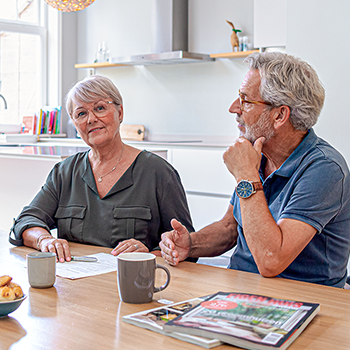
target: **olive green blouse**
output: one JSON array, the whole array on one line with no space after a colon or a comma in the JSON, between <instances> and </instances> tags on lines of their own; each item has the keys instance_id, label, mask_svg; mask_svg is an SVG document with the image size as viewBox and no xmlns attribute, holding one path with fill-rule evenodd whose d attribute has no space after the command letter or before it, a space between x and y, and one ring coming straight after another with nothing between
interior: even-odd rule
<instances>
[{"instance_id":1,"label":"olive green blouse","mask_svg":"<svg viewBox=\"0 0 350 350\"><path fill-rule=\"evenodd\" d=\"M159 249L158 245L163 232L172 230L170 223L172 218L176 218L185 225L190 232L194 231L191 220L185 193L178 173L171 165L162 158L147 151L142 151L132 164L115 184L106 196L100 199L88 157L88 151L78 153L55 165L48 176L45 184L29 205L24 208L16 220L12 229L17 239L9 239L12 244L23 245L22 232L28 228L39 226L49 231L54 228L58 228L58 237L71 241L114 248L121 241L132 238L140 241L146 245L149 250Z\"/></svg>"}]
</instances>

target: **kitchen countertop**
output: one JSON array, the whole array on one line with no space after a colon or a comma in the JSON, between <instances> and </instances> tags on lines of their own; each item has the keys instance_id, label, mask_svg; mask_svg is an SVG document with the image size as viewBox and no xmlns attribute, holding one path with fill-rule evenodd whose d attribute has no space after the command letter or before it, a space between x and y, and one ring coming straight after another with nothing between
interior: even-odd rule
<instances>
[{"instance_id":1,"label":"kitchen countertop","mask_svg":"<svg viewBox=\"0 0 350 350\"><path fill-rule=\"evenodd\" d=\"M84 143L84 141L78 138L73 139L65 138L40 138L40 142L29 144L31 143L20 144L0 143L0 156L28 156L61 160L79 152L87 150L90 148ZM139 148L158 147L156 148L180 146L190 147L228 147L235 137L228 136L219 136L187 135L183 136L179 135L156 135L143 141L123 140L126 144L131 144Z\"/></svg>"},{"instance_id":2,"label":"kitchen countertop","mask_svg":"<svg viewBox=\"0 0 350 350\"><path fill-rule=\"evenodd\" d=\"M150 145L179 146L209 147L227 147L235 140L235 136L221 135L223 136L197 135L153 135L146 137L143 141L139 141L123 139L124 142L128 144L143 145L146 147ZM40 138L40 143L52 144L69 145L86 145L82 140L77 138L75 139L62 138L58 139L50 138Z\"/></svg>"},{"instance_id":3,"label":"kitchen countertop","mask_svg":"<svg viewBox=\"0 0 350 350\"><path fill-rule=\"evenodd\" d=\"M79 146L57 145L53 145L49 146L44 144L37 143L32 145L22 144L0 144L0 155L11 156L31 156L43 158L52 158L60 160L64 159L78 152L84 151L89 149L89 147L85 145Z\"/></svg>"}]
</instances>

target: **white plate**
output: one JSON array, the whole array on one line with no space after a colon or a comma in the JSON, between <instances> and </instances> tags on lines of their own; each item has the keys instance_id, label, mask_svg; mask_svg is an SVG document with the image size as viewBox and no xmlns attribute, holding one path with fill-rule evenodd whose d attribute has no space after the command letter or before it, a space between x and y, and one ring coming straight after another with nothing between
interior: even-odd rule
<instances>
[{"instance_id":1,"label":"white plate","mask_svg":"<svg viewBox=\"0 0 350 350\"><path fill-rule=\"evenodd\" d=\"M20 133L21 129L21 125L17 124L0 124L0 133L9 134L16 134Z\"/></svg>"},{"instance_id":2,"label":"white plate","mask_svg":"<svg viewBox=\"0 0 350 350\"><path fill-rule=\"evenodd\" d=\"M22 134L4 134L0 135L0 143L21 143L19 144L28 143L36 143L38 140L38 135Z\"/></svg>"}]
</instances>

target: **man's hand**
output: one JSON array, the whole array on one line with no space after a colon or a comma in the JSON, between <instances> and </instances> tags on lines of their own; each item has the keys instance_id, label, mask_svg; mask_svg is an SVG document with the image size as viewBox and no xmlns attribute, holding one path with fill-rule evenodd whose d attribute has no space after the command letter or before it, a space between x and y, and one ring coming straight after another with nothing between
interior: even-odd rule
<instances>
[{"instance_id":1,"label":"man's hand","mask_svg":"<svg viewBox=\"0 0 350 350\"><path fill-rule=\"evenodd\" d=\"M259 178L258 172L260 166L261 158L261 153L263 145L265 138L261 137L256 140L253 146L250 142L243 137L240 137L226 150L223 156L224 162L229 170L238 182L243 179L248 179L252 181L257 180L258 182Z\"/></svg>"},{"instance_id":2,"label":"man's hand","mask_svg":"<svg viewBox=\"0 0 350 350\"><path fill-rule=\"evenodd\" d=\"M180 222L175 219L171 219L171 225L174 231L169 231L162 234L162 240L159 245L161 249L163 257L168 264L172 265L176 265L181 261L185 260L189 255L191 243L190 234L186 228Z\"/></svg>"}]
</instances>

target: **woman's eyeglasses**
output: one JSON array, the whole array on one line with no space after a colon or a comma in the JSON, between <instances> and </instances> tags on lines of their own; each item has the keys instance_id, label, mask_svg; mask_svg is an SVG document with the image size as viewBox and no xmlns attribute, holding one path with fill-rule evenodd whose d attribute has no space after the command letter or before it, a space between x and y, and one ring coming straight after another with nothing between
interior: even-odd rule
<instances>
[{"instance_id":1,"label":"woman's eyeglasses","mask_svg":"<svg viewBox=\"0 0 350 350\"><path fill-rule=\"evenodd\" d=\"M80 107L75 110L72 115L72 119L79 124L80 124L86 121L90 110L97 118L102 118L106 117L109 111L110 105L111 104L113 104L113 101L103 101L103 100L98 102L93 105L92 109L88 109Z\"/></svg>"},{"instance_id":2,"label":"woman's eyeglasses","mask_svg":"<svg viewBox=\"0 0 350 350\"><path fill-rule=\"evenodd\" d=\"M268 105L272 105L271 103L263 101L252 101L246 100L244 95L241 94L240 90L238 91L239 93L240 107L243 113L244 109L244 105L247 104L257 104Z\"/></svg>"}]
</instances>

